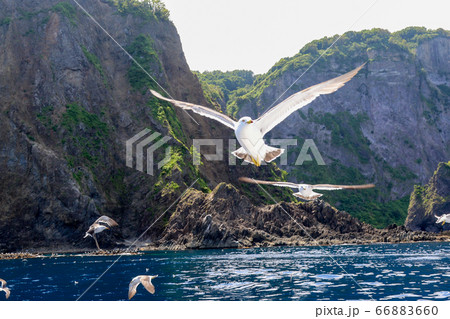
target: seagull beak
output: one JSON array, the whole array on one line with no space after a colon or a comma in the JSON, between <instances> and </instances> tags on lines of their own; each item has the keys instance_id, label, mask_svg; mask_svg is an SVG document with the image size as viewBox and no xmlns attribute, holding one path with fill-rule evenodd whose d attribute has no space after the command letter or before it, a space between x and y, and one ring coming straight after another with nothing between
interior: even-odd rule
<instances>
[{"instance_id":1,"label":"seagull beak","mask_svg":"<svg viewBox=\"0 0 450 319\"><path fill-rule=\"evenodd\" d=\"M250 120L245 123L249 124L252 124L253 122L253 120Z\"/></svg>"}]
</instances>

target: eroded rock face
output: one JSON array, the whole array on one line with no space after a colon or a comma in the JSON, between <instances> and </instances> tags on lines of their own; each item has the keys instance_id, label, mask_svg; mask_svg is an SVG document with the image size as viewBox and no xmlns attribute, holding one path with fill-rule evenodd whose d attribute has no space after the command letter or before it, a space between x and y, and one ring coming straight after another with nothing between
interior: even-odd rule
<instances>
[{"instance_id":1,"label":"eroded rock face","mask_svg":"<svg viewBox=\"0 0 450 319\"><path fill-rule=\"evenodd\" d=\"M422 232L409 232L403 227L392 226L386 229L379 230L359 221L347 213L339 211L323 201L318 201L303 203L282 203L275 205L255 206L233 186L225 183L220 183L213 192L207 195L194 190L188 192L184 197L169 220L168 226L162 237L156 244L160 246L174 249L197 248L230 248L287 245L307 245L353 243L388 242L395 242L421 240L432 240L435 236Z\"/></svg>"},{"instance_id":2,"label":"eroded rock face","mask_svg":"<svg viewBox=\"0 0 450 319\"><path fill-rule=\"evenodd\" d=\"M125 141L145 128L172 136L168 124L160 119L148 92L134 88L129 74L134 63L96 24L73 3L50 0L37 1L33 0L13 1L0 1L0 251L12 251L39 247L46 248L96 247L91 239L83 239L84 233L91 223L102 214L109 215L119 222L119 228L112 233L104 232L99 238L100 246L107 248L122 238L135 238L200 174L191 166L184 165L181 170L176 165L162 176L158 170L154 177L125 166ZM149 72L174 98L205 104L200 85L188 68L176 29L170 21L117 12L117 8L105 1L91 0L80 2L123 47L129 48L140 35L150 39L154 58L149 65ZM199 126L183 111L172 109L173 115L181 125L176 127L179 140L172 138L169 143L172 147L184 150L181 154L186 162L192 161L187 150L193 139L215 136L229 138L232 132L219 126L212 128L209 121L196 117ZM202 176L215 186L215 180L227 180L227 174L218 177L208 162L202 166ZM149 236L157 236L164 227L160 222ZM178 189L163 189L172 182L177 182ZM225 171L220 162L214 165Z\"/></svg>"},{"instance_id":3,"label":"eroded rock face","mask_svg":"<svg viewBox=\"0 0 450 319\"><path fill-rule=\"evenodd\" d=\"M408 51L392 47L372 49L358 55L338 53L327 58L326 62L321 61L300 78L307 66L298 68L292 65L281 72L275 67L264 76L269 80L274 79L256 98L243 98L239 103L238 116L249 115L255 117L259 115L288 88L290 88L278 102L300 90L345 73L367 61L367 65L350 81L343 87L333 94L321 96L298 112L293 114L267 134L266 138L294 138L300 140L297 148L289 146L288 166L279 166L291 173L290 178L294 181L294 174L304 168L294 165L304 140L313 139L328 166L337 161L346 167L355 168L365 176L368 181L372 181L382 188L381 197L386 201L409 195L414 184L427 182L439 162L447 160L450 156L450 110L449 106L450 66L448 58L450 54L450 38L446 36L437 36L419 44L415 55Z\"/></svg>"},{"instance_id":4,"label":"eroded rock face","mask_svg":"<svg viewBox=\"0 0 450 319\"><path fill-rule=\"evenodd\" d=\"M439 232L447 230L450 230L450 224L437 224L435 216L439 216L450 213L450 162L441 162L426 186L420 186L416 185L411 195L411 199L407 218L405 224L408 229L415 230L423 230L431 232Z\"/></svg>"}]
</instances>

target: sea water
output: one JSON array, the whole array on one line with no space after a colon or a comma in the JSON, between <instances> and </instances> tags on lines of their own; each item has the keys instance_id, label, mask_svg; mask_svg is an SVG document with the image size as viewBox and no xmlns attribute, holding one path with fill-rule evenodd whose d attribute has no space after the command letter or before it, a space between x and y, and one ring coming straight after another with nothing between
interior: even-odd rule
<instances>
[{"instance_id":1,"label":"sea water","mask_svg":"<svg viewBox=\"0 0 450 319\"><path fill-rule=\"evenodd\" d=\"M154 295L150 294L140 285L133 300L325 300L414 300L450 300L450 243L415 243L404 244L345 245L318 247L284 247L266 248L174 251L156 251L135 255L113 256L76 256L52 257L17 260L0 260L0 277L6 280L11 290L10 300L123 300L127 299L128 285L132 278L138 275L159 275L153 281L156 291ZM5 300L4 293L0 291L0 301Z\"/></svg>"}]
</instances>

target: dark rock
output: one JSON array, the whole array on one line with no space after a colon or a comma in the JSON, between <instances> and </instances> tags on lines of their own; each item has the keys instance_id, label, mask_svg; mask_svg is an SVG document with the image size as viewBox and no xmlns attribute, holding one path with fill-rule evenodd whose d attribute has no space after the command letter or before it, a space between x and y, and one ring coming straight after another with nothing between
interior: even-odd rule
<instances>
[{"instance_id":1,"label":"dark rock","mask_svg":"<svg viewBox=\"0 0 450 319\"><path fill-rule=\"evenodd\" d=\"M232 185L221 183L208 195L195 190L190 190L176 208L170 219L167 227L158 243L160 248L175 247L179 249L192 248L216 248L257 247L287 245L325 245L346 243L403 242L435 239L435 235L422 232L409 233L404 226L393 225L385 229L376 229L359 221L347 213L339 211L323 201L318 201L303 203L290 203L282 202L276 205L255 206Z\"/></svg>"},{"instance_id":2,"label":"dark rock","mask_svg":"<svg viewBox=\"0 0 450 319\"><path fill-rule=\"evenodd\" d=\"M438 232L450 230L450 224L447 223L443 225L436 223L436 217L450 212L450 162L445 163L443 162L438 164L438 167L427 185L423 186L416 185L411 195L407 218L404 225L409 229L414 230L421 230L431 232Z\"/></svg>"}]
</instances>

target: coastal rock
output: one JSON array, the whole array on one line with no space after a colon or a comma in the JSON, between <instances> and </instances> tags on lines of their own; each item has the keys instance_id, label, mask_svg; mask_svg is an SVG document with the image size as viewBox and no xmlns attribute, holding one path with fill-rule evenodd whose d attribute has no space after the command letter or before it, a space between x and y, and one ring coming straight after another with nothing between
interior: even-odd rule
<instances>
[{"instance_id":1,"label":"coastal rock","mask_svg":"<svg viewBox=\"0 0 450 319\"><path fill-rule=\"evenodd\" d=\"M92 222L101 215L106 214L119 222L119 229L103 233L99 240L101 248L111 248L123 238L137 238L196 177L214 184L216 179L227 180L227 174L217 177L211 164L207 162L202 167L202 175L191 165L192 159L186 150L192 145L192 138L210 138L212 134L229 138L230 131L223 127L211 128L210 122L201 117L195 118L199 125L185 112L166 105L162 108L140 85L142 81L152 87L157 85L134 65L131 59L73 2L24 0L19 2L7 0L0 3L0 252L37 248L46 249L95 248L95 243L89 238L83 239L84 233ZM179 37L172 22L161 16L156 17L150 9L133 10L133 4L120 10L112 1L91 0L79 2L121 45L134 54L160 84L175 98L205 104L200 84L190 71L184 57ZM163 173L158 169L153 176L125 166L125 142L145 128L170 136L169 144L178 156ZM159 235L165 225L161 222L156 224L149 237ZM162 147L160 152L155 154L157 161L161 159L165 151ZM223 163L213 163L225 172Z\"/></svg>"},{"instance_id":2,"label":"coastal rock","mask_svg":"<svg viewBox=\"0 0 450 319\"><path fill-rule=\"evenodd\" d=\"M441 162L427 184L423 186L415 185L414 190L411 195L410 206L409 204L408 214L405 225L408 229L415 230L422 230L430 232L438 232L450 230L450 224L437 224L435 216L439 216L450 213L450 162Z\"/></svg>"},{"instance_id":3,"label":"coastal rock","mask_svg":"<svg viewBox=\"0 0 450 319\"><path fill-rule=\"evenodd\" d=\"M377 229L359 221L347 213L338 210L321 200L302 203L290 203L282 202L278 204L258 206L254 205L233 186L222 182L209 194L204 194L196 190L190 190L184 196L168 221L168 225L161 238L156 243L160 248L185 249L220 248L233 248L290 245L326 245L348 243L358 244L380 242L404 242L430 240L436 239L435 235L422 232L410 232L403 226L392 225L385 229Z\"/></svg>"}]
</instances>

